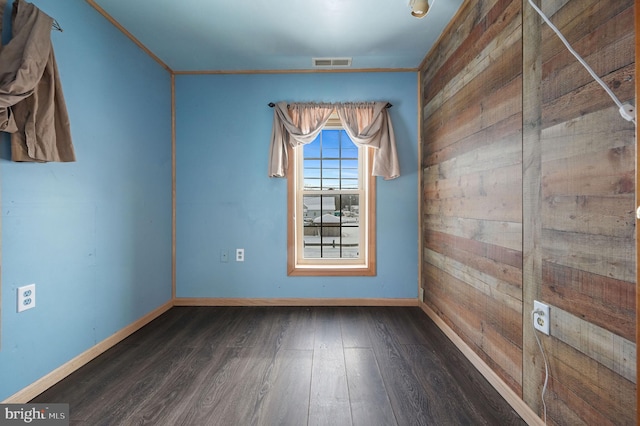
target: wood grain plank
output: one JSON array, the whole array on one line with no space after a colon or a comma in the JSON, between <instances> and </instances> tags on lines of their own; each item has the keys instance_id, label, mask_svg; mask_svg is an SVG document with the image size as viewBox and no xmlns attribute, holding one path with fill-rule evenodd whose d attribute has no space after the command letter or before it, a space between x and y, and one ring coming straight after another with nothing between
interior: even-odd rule
<instances>
[{"instance_id":1,"label":"wood grain plank","mask_svg":"<svg viewBox=\"0 0 640 426\"><path fill-rule=\"evenodd\" d=\"M457 17L456 25L449 27L439 39L437 48L433 48L426 56L421 67L425 80L433 84L443 84L442 79L447 80L450 76L459 74L461 69L469 59L464 57L465 53L473 50L474 43L489 26L486 23L486 17L489 11L496 8L497 0L490 0L480 3L472 4L468 2L462 5ZM430 99L429 93L425 91L424 104ZM452 73L443 75L441 69L449 69ZM487 37L482 45L490 41L494 37ZM433 91L438 92L443 90L439 87L435 87Z\"/></svg>"},{"instance_id":2,"label":"wood grain plank","mask_svg":"<svg viewBox=\"0 0 640 426\"><path fill-rule=\"evenodd\" d=\"M632 215L634 200L634 196L571 196L553 195L545 198L542 207L541 217L547 228L557 231L583 233L608 236L624 239L633 240L635 236L635 223Z\"/></svg>"},{"instance_id":3,"label":"wood grain plank","mask_svg":"<svg viewBox=\"0 0 640 426\"><path fill-rule=\"evenodd\" d=\"M611 99L607 96L603 89L597 82L593 81L575 90L543 104L543 108L542 119L543 127L549 127L578 118L586 114L591 113L606 108L617 108ZM602 80L610 87L615 87L614 92L622 103L628 102L634 100L635 90L635 66L631 64L602 77Z\"/></svg>"},{"instance_id":4,"label":"wood grain plank","mask_svg":"<svg viewBox=\"0 0 640 426\"><path fill-rule=\"evenodd\" d=\"M429 249L425 250L425 261L472 287L476 290L500 304L519 313L522 305L521 296L518 292L511 291L512 286L505 282L485 273L481 270L473 268L464 263L448 257Z\"/></svg>"},{"instance_id":5,"label":"wood grain plank","mask_svg":"<svg viewBox=\"0 0 640 426\"><path fill-rule=\"evenodd\" d=\"M407 345L402 348L413 369L427 372L427 374L419 376L423 387L433 407L433 410L442 413L437 417L441 420L440 424L461 425L492 425L496 424L507 425L524 425L522 420L511 408L503 412L503 407L493 406L490 396L495 390L484 380L478 380L468 373L466 364L469 363L458 350L439 351L437 360L427 355L428 348L421 345ZM474 410L477 405L487 406L491 410L496 410L492 415L496 417L479 416ZM475 389L467 395L460 394L459 390L450 386L452 379L462 383L469 389ZM441 373L442 369L440 359L454 360L452 364L459 366L450 370L444 369L446 374ZM429 389L438 389L434 394L429 393ZM475 399L473 404L469 398Z\"/></svg>"},{"instance_id":6,"label":"wood grain plank","mask_svg":"<svg viewBox=\"0 0 640 426\"><path fill-rule=\"evenodd\" d=\"M469 267L495 278L496 290L518 300L522 297L522 266L512 266L501 262L502 250L480 243L435 232L431 232L426 237L424 242L423 261L431 263L429 259L425 257L426 249L463 263ZM483 255L483 248L489 254Z\"/></svg>"},{"instance_id":7,"label":"wood grain plank","mask_svg":"<svg viewBox=\"0 0 640 426\"><path fill-rule=\"evenodd\" d=\"M640 7L634 6L635 14L635 52L636 58L640 56ZM640 291L636 288L635 303L636 303L636 326L635 341L637 345L640 340L640 314L637 310L637 307L640 306ZM636 243L635 259L636 263L636 287L640 282L640 268L637 267L640 265L640 250L638 250L639 243ZM640 391L636 385L636 411L640 406ZM640 74L640 62L635 60L635 67L636 79ZM640 226L636 220L636 242L640 241ZM640 182L640 167L636 166L635 183ZM640 100L640 84L636 84L636 105L639 98ZM636 185L636 190L635 192L636 200L640 200L640 185ZM636 369L640 372L640 357L636 357ZM634 140L637 148L639 138L636 132ZM635 209L639 207L636 201Z\"/></svg>"},{"instance_id":8,"label":"wood grain plank","mask_svg":"<svg viewBox=\"0 0 640 426\"><path fill-rule=\"evenodd\" d=\"M292 307L282 309L286 314L286 321L288 326L282 337L281 346L284 349L312 350L314 346L315 331L315 311L308 307Z\"/></svg>"},{"instance_id":9,"label":"wood grain plank","mask_svg":"<svg viewBox=\"0 0 640 426\"><path fill-rule=\"evenodd\" d=\"M431 200L424 212L431 215L438 214L449 217L457 217L487 221L508 222L519 222L521 219L521 195L518 193L502 193L499 197L491 198L479 196L480 197L469 197L457 199Z\"/></svg>"},{"instance_id":10,"label":"wood grain plank","mask_svg":"<svg viewBox=\"0 0 640 426\"><path fill-rule=\"evenodd\" d=\"M146 425L171 424L178 424L179 414L187 410L191 401L195 399L201 387L212 371L216 369L221 358L212 347L202 347L193 351L191 356L186 357L173 369L165 373L167 377L161 384L153 388L149 394L139 401L130 416L126 420L126 424Z\"/></svg>"},{"instance_id":11,"label":"wood grain plank","mask_svg":"<svg viewBox=\"0 0 640 426\"><path fill-rule=\"evenodd\" d=\"M435 140L442 144L446 141L450 144L476 133L499 122L503 119L519 112L522 104L518 104L518 98L521 94L521 80L516 68L511 68L498 77L490 75L494 68L490 67L482 74L475 79L466 84L465 91L450 98L441 107L426 115L425 133L431 140ZM497 105L502 106L501 115L484 116L485 111L492 112ZM521 50L514 48L509 61L515 61L521 54ZM488 86L493 86L492 91L488 91ZM500 70L499 63L494 70ZM491 77L491 81L486 80Z\"/></svg>"},{"instance_id":12,"label":"wood grain plank","mask_svg":"<svg viewBox=\"0 0 640 426\"><path fill-rule=\"evenodd\" d=\"M342 350L318 349L313 352L313 365L311 375L311 384L309 408L309 425L331 425L336 424L347 425L351 424L351 408L348 388L344 354Z\"/></svg>"},{"instance_id":13,"label":"wood grain plank","mask_svg":"<svg viewBox=\"0 0 640 426\"><path fill-rule=\"evenodd\" d=\"M636 320L636 288L635 283L622 281L545 261L543 267L543 280L545 285L542 290L542 298L552 305L570 312L579 317L619 335L631 341L635 340Z\"/></svg>"},{"instance_id":14,"label":"wood grain plank","mask_svg":"<svg viewBox=\"0 0 640 426\"><path fill-rule=\"evenodd\" d=\"M501 120L493 125L482 128L475 132L461 139L457 140L447 137L440 137L434 134L427 134L423 137L429 142L424 146L422 168L438 164L443 161L454 158L469 151L475 150L490 146L504 140L516 141L521 139L522 128L521 130L522 116L517 111L515 113Z\"/></svg>"},{"instance_id":15,"label":"wood grain plank","mask_svg":"<svg viewBox=\"0 0 640 426\"><path fill-rule=\"evenodd\" d=\"M414 316L419 310L418 308L406 309L397 309L394 307L388 307L380 310L377 314L380 320L384 322L389 332L393 335L394 341L401 345L426 345L429 343L426 335L422 332L423 324L414 321Z\"/></svg>"},{"instance_id":16,"label":"wood grain plank","mask_svg":"<svg viewBox=\"0 0 640 426\"><path fill-rule=\"evenodd\" d=\"M543 69L549 68L553 71L547 73L542 83L543 97L543 102L548 102L570 93L592 82L593 78L580 62L575 61L560 68L554 63L545 63ZM633 62L634 56L634 40L633 33L628 32L613 43L584 58L597 75L608 75ZM564 61L567 55L559 54L559 60ZM617 23L612 23L613 28L621 28ZM619 83L614 82L613 88L617 88Z\"/></svg>"},{"instance_id":17,"label":"wood grain plank","mask_svg":"<svg viewBox=\"0 0 640 426\"><path fill-rule=\"evenodd\" d=\"M635 130L633 124L621 122L618 111L614 108L606 108L585 115L569 122L563 122L545 129L541 131L542 161L546 162L586 155L606 155L605 153L624 147L634 147Z\"/></svg>"},{"instance_id":18,"label":"wood grain plank","mask_svg":"<svg viewBox=\"0 0 640 426\"><path fill-rule=\"evenodd\" d=\"M136 352L137 346L124 343L120 343L102 354L94 360L85 365L78 371L68 376L53 386L36 396L31 401L35 403L43 402L50 403L74 401L74 410L70 411L71 418L75 420L82 420L88 416L87 410L84 406L92 406L98 402L110 384L110 379L126 376L144 361L144 357L127 356L132 352Z\"/></svg>"},{"instance_id":19,"label":"wood grain plank","mask_svg":"<svg viewBox=\"0 0 640 426\"><path fill-rule=\"evenodd\" d=\"M635 249L635 241L624 238L616 238L607 236L579 233L554 231L547 229L543 229L540 242L543 253L543 260L565 266L605 276L623 281L633 282L635 275L635 260L629 257L629 253L633 253Z\"/></svg>"},{"instance_id":20,"label":"wood grain plank","mask_svg":"<svg viewBox=\"0 0 640 426\"><path fill-rule=\"evenodd\" d=\"M408 360L410 366L414 369L420 369L428 373L420 377L419 381L430 404L429 408L432 412L434 417L438 418L444 424L487 424L485 419L479 418L475 415L472 405L466 399L464 395L460 395L456 389L448 386L452 378L447 374L442 374L443 369L439 366L437 367L433 364L432 357L425 356L426 347L420 345L403 345L401 349ZM436 393L431 391L437 389Z\"/></svg>"},{"instance_id":21,"label":"wood grain plank","mask_svg":"<svg viewBox=\"0 0 640 426\"><path fill-rule=\"evenodd\" d=\"M213 424L220 422L231 424L250 424L259 401L260 391L260 381L255 379L264 377L269 365L269 360L259 354L256 348L229 347L220 350L221 358L216 367L211 369L195 393L190 393L191 398L183 411L176 413L177 419L176 424ZM245 380L249 377L255 380ZM246 359L251 359L250 364Z\"/></svg>"},{"instance_id":22,"label":"wood grain plank","mask_svg":"<svg viewBox=\"0 0 640 426\"><path fill-rule=\"evenodd\" d=\"M398 425L393 411L373 350L368 348L346 348L344 353L352 411L353 425L376 426Z\"/></svg>"},{"instance_id":23,"label":"wood grain plank","mask_svg":"<svg viewBox=\"0 0 640 426\"><path fill-rule=\"evenodd\" d=\"M552 360L551 369L552 382L550 388L555 391L554 382L559 382L572 393L565 401L572 410L579 415L583 414L580 410L584 403L590 405L606 419L614 424L629 425L635 424L636 418L636 411L628 409L634 405L636 388L635 384L622 378L611 370L568 345L558 340L550 340L543 335L543 344Z\"/></svg>"},{"instance_id":24,"label":"wood grain plank","mask_svg":"<svg viewBox=\"0 0 640 426\"><path fill-rule=\"evenodd\" d=\"M366 323L366 318L363 314L361 307L355 307L347 310L341 310L339 314L341 328L343 347L346 348L371 348L371 342Z\"/></svg>"},{"instance_id":25,"label":"wood grain plank","mask_svg":"<svg viewBox=\"0 0 640 426\"><path fill-rule=\"evenodd\" d=\"M548 16L553 16L556 12L567 4L570 0L546 0L539 5L539 6L544 13Z\"/></svg>"},{"instance_id":26,"label":"wood grain plank","mask_svg":"<svg viewBox=\"0 0 640 426\"><path fill-rule=\"evenodd\" d=\"M569 389L560 382L551 377L550 382L553 389L549 391L545 394L548 416L551 420L548 424L556 425L560 426L565 424L589 426L590 425L600 425L615 426L617 423L607 418L595 408L578 397ZM570 407L567 401L571 403L574 407Z\"/></svg>"},{"instance_id":27,"label":"wood grain plank","mask_svg":"<svg viewBox=\"0 0 640 426\"><path fill-rule=\"evenodd\" d=\"M308 418L312 359L313 351L282 350L278 355L264 377L259 396L260 406L253 416L251 424L266 425L288 425L295 426L307 423ZM335 417L340 420L340 415Z\"/></svg>"},{"instance_id":28,"label":"wood grain plank","mask_svg":"<svg viewBox=\"0 0 640 426\"><path fill-rule=\"evenodd\" d=\"M314 325L315 329L314 338L314 349L341 349L343 344L339 310L335 308L325 307L327 308L317 308L315 311L315 318Z\"/></svg>"},{"instance_id":29,"label":"wood grain plank","mask_svg":"<svg viewBox=\"0 0 640 426\"><path fill-rule=\"evenodd\" d=\"M124 375L120 372L116 373L122 380L125 376L127 380L112 381L99 393L93 393L93 403L85 403L82 409L70 410L71 420L109 419L112 424L128 424L129 419L142 404L153 390L164 385L168 377L167 372L175 371L185 360L191 358L194 348L167 347L167 349L147 356L145 360L138 363L129 369L128 374Z\"/></svg>"},{"instance_id":30,"label":"wood grain plank","mask_svg":"<svg viewBox=\"0 0 640 426\"><path fill-rule=\"evenodd\" d=\"M516 73L517 68L502 76L500 80L489 82L483 74L466 86L473 84L475 92L465 91L455 97L451 98L440 108L429 114L425 124L425 134L431 140L438 140L441 146L445 143L451 144L476 133L501 121L521 111L521 99L522 93L521 74ZM516 61L522 54L520 49L514 50L509 61ZM496 86L489 92L487 86ZM494 69L490 68L485 72L490 73ZM495 69L500 69L497 64Z\"/></svg>"},{"instance_id":31,"label":"wood grain plank","mask_svg":"<svg viewBox=\"0 0 640 426\"><path fill-rule=\"evenodd\" d=\"M369 326L372 337L373 351L393 409L397 423L402 424L427 425L429 418L435 418L431 404L420 390L420 385L415 377L411 372L411 367L401 355L401 346L389 330L388 326L377 317L370 317Z\"/></svg>"},{"instance_id":32,"label":"wood grain plank","mask_svg":"<svg viewBox=\"0 0 640 426\"><path fill-rule=\"evenodd\" d=\"M521 164L521 145L519 144L520 132L511 132L509 128L506 133L502 133L503 128L495 132L487 132L481 131L472 137L468 137L440 151L434 151L437 147L433 144L434 157L426 159L429 161L436 158L440 161L436 164L427 165L423 170L423 180L425 184L434 185L441 180L452 179L452 183L462 178L471 179L476 175L486 174L490 177L494 172L497 180ZM511 126L514 117L519 121L521 117L519 113L504 120L495 126L499 127L507 120ZM518 181L520 175L516 173L510 176L512 180Z\"/></svg>"},{"instance_id":33,"label":"wood grain plank","mask_svg":"<svg viewBox=\"0 0 640 426\"><path fill-rule=\"evenodd\" d=\"M437 177L427 174L425 181L424 195L431 199L465 198L471 196L484 196L490 198L494 198L504 191L512 190L521 193L522 189L522 182L517 178L521 173L521 164L517 163L499 167L491 168L487 170L475 170L468 173L461 173L456 175L452 173L446 173L446 167L441 167ZM497 151L500 147L485 147L486 152ZM464 158L457 157L453 162L458 163L458 158L464 166Z\"/></svg>"},{"instance_id":34,"label":"wood grain plank","mask_svg":"<svg viewBox=\"0 0 640 426\"><path fill-rule=\"evenodd\" d=\"M250 307L245 309L234 307L230 308L230 312L242 313L243 315L232 316L232 319L227 324L229 335L233 336L233 340L226 340L228 347L253 347L262 343L263 339L262 333L267 332L266 328L271 324L263 320L267 314L267 309L263 307Z\"/></svg>"},{"instance_id":35,"label":"wood grain plank","mask_svg":"<svg viewBox=\"0 0 640 426\"><path fill-rule=\"evenodd\" d=\"M636 344L630 341L594 324L585 321L559 308L555 307L550 310L551 326L554 337L569 345L628 380L634 383L636 382L636 368L635 364L636 354Z\"/></svg>"},{"instance_id":36,"label":"wood grain plank","mask_svg":"<svg viewBox=\"0 0 640 426\"><path fill-rule=\"evenodd\" d=\"M351 412L343 347L343 343L340 310L324 308L316 311L316 319L315 326L309 409L309 424L319 425L338 424L351 425Z\"/></svg>"},{"instance_id":37,"label":"wood grain plank","mask_svg":"<svg viewBox=\"0 0 640 426\"><path fill-rule=\"evenodd\" d=\"M522 348L522 398L530 408L542 418L544 417L543 406L539 397L543 386L543 379L541 372L544 357L537 350L533 329L525 326L531 321L529 312L534 300L539 300L541 291L541 254L538 242L540 237L542 223L540 219L541 203L541 158L543 150L540 143L541 117L542 112L540 83L542 66L541 53L542 36L541 36L542 20L529 4L523 0L523 56L522 60L523 76L523 133L522 137L523 151L523 200L522 204L523 214L523 233L522 242L523 269ZM539 5L545 2L535 2Z\"/></svg>"},{"instance_id":38,"label":"wood grain plank","mask_svg":"<svg viewBox=\"0 0 640 426\"><path fill-rule=\"evenodd\" d=\"M548 197L554 195L617 195L628 194L633 197L634 187L634 178L635 150L631 147L623 146L621 147L613 148L597 154L586 154L544 162L542 167L543 179L543 197Z\"/></svg>"},{"instance_id":39,"label":"wood grain plank","mask_svg":"<svg viewBox=\"0 0 640 426\"><path fill-rule=\"evenodd\" d=\"M444 216L440 216L436 214L424 214L423 219L423 225L428 228L424 233L423 242L436 250L441 243L453 250L482 254L488 260L507 265L517 269L521 269L522 259L521 253L522 237L522 223ZM516 279L512 280L506 279L511 282L520 282ZM506 275L506 270L499 275Z\"/></svg>"},{"instance_id":40,"label":"wood grain plank","mask_svg":"<svg viewBox=\"0 0 640 426\"><path fill-rule=\"evenodd\" d=\"M519 31L521 6L516 2L501 0L494 5L479 4L476 9L492 7L476 24L459 48L449 56L445 64L429 77L430 84L426 86L424 105L424 112L426 116L430 116L432 111L439 109L446 102L464 89L469 90L465 86L494 63L492 59L500 58L503 51L508 49L520 39ZM478 14L482 14L481 9Z\"/></svg>"},{"instance_id":41,"label":"wood grain plank","mask_svg":"<svg viewBox=\"0 0 640 426\"><path fill-rule=\"evenodd\" d=\"M602 26L573 46L578 52L592 52L582 57L598 76L609 74L633 62L634 55L633 12L630 8L621 14L617 20L605 22ZM542 84L543 102L547 102L579 88L592 81L592 77L581 63L571 56L561 51L543 64L543 80Z\"/></svg>"},{"instance_id":42,"label":"wood grain plank","mask_svg":"<svg viewBox=\"0 0 640 426\"><path fill-rule=\"evenodd\" d=\"M555 26L558 27L568 41L572 44L593 33L604 22L612 20L623 11L633 6L633 0L620 0L610 1L588 0L580 1L569 1L552 16L549 15ZM551 58L561 52L566 52L566 48L559 39L547 25L542 26L542 44L541 51L543 64ZM584 50L578 53L585 54Z\"/></svg>"}]
</instances>

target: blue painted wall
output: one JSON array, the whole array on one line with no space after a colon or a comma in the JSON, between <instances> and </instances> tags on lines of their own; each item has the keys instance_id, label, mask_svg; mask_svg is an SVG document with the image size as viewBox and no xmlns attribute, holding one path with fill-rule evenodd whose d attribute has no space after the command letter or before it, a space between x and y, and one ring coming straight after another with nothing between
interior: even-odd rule
<instances>
[{"instance_id":1,"label":"blue painted wall","mask_svg":"<svg viewBox=\"0 0 640 426\"><path fill-rule=\"evenodd\" d=\"M300 298L417 298L418 248L418 196L417 73L403 73L347 73L256 75L207 75L177 76L177 297ZM281 100L338 102L368 100L387 100L394 105L390 110L397 139L402 177L391 181L377 180L377 277L288 277L286 273L286 179L267 178L267 162L273 114L267 103ZM235 248L245 248L245 262L234 262ZM229 263L220 262L220 250L229 250Z\"/></svg>"},{"instance_id":2,"label":"blue painted wall","mask_svg":"<svg viewBox=\"0 0 640 426\"><path fill-rule=\"evenodd\" d=\"M0 401L18 391L171 299L171 113L170 75L85 2L77 0L33 0L37 6L59 21L65 32L51 32L70 117L77 158L77 163L26 164L9 162L8 135L2 134L0 162L2 225L2 291L0 369ZM30 283L37 284L37 308L16 314L16 288Z\"/></svg>"}]
</instances>

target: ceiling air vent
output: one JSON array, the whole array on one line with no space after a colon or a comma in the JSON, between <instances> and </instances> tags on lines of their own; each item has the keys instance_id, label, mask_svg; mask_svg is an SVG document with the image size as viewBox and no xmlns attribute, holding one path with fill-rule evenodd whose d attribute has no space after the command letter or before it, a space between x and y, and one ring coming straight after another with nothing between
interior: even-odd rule
<instances>
[{"instance_id":1,"label":"ceiling air vent","mask_svg":"<svg viewBox=\"0 0 640 426\"><path fill-rule=\"evenodd\" d=\"M313 65L316 67L351 67L351 58L313 58Z\"/></svg>"}]
</instances>

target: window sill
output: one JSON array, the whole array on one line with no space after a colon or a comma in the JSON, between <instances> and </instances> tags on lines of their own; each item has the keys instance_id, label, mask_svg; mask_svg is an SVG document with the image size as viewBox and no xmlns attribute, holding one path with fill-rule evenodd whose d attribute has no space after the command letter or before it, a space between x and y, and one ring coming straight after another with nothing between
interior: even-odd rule
<instances>
[{"instance_id":1,"label":"window sill","mask_svg":"<svg viewBox=\"0 0 640 426\"><path fill-rule=\"evenodd\" d=\"M333 265L329 266L309 265L299 265L288 268L288 276L376 276L376 270L375 265L359 266L351 265L339 266Z\"/></svg>"}]
</instances>

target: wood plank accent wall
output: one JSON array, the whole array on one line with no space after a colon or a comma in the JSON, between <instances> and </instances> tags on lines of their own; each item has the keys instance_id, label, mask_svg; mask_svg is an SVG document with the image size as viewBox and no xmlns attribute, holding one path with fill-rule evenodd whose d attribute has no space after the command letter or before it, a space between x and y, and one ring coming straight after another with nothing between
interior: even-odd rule
<instances>
[{"instance_id":1,"label":"wood plank accent wall","mask_svg":"<svg viewBox=\"0 0 640 426\"><path fill-rule=\"evenodd\" d=\"M521 4L507 0L467 1L453 25L427 59L422 76L424 88L422 102L424 116L422 149L423 193L423 285L426 302L518 395L522 394L522 32Z\"/></svg>"},{"instance_id":2,"label":"wood plank accent wall","mask_svg":"<svg viewBox=\"0 0 640 426\"><path fill-rule=\"evenodd\" d=\"M550 305L551 336L540 336L550 364L550 380L545 399L549 424L636 424L636 330L635 151L635 127L621 118L614 103L535 13L526 0L468 0L421 67L422 147L422 281L425 303L444 320L533 410L543 417L540 392L544 378L543 360L534 338L530 316L534 298ZM624 102L635 103L635 41L633 0L538 0L539 5L583 57Z\"/></svg>"},{"instance_id":3,"label":"wood plank accent wall","mask_svg":"<svg viewBox=\"0 0 640 426\"><path fill-rule=\"evenodd\" d=\"M640 56L640 8L636 3L635 10L635 40L636 48L635 46L636 57ZM638 250L638 241L640 241L640 230L637 225L640 218L636 217L636 283L639 281L640 273L638 266L640 263L640 250ZM640 305L640 292L636 290L636 345L640 338L640 327L637 325L640 324L640 312L638 312L637 306ZM636 411L640 406L640 392L637 387L637 381L636 383ZM636 104L637 106L637 101L640 97L640 84L636 81ZM636 209L638 209L638 200L640 200L640 191L636 183ZM636 166L636 176L635 183L640 182L640 169ZM635 66L636 76L640 75L640 64L637 60ZM636 372L640 371L640 358L636 356ZM636 133L636 146L637 148L639 138L637 130ZM636 151L636 165L639 164L637 149ZM640 423L640 417L639 415L636 422ZM638 115L636 113L636 120L638 119Z\"/></svg>"},{"instance_id":4,"label":"wood plank accent wall","mask_svg":"<svg viewBox=\"0 0 640 426\"><path fill-rule=\"evenodd\" d=\"M542 271L541 296L551 307L551 338L543 339L550 356L552 375L549 391L548 415L558 423L573 424L636 424L635 268L635 130L633 125L620 117L615 105L603 90L571 56L547 25L541 27L540 57L542 62L541 93L541 210L542 233L539 245ZM614 91L622 102L635 102L635 57L633 0L563 0L546 12L571 44Z\"/></svg>"}]
</instances>

